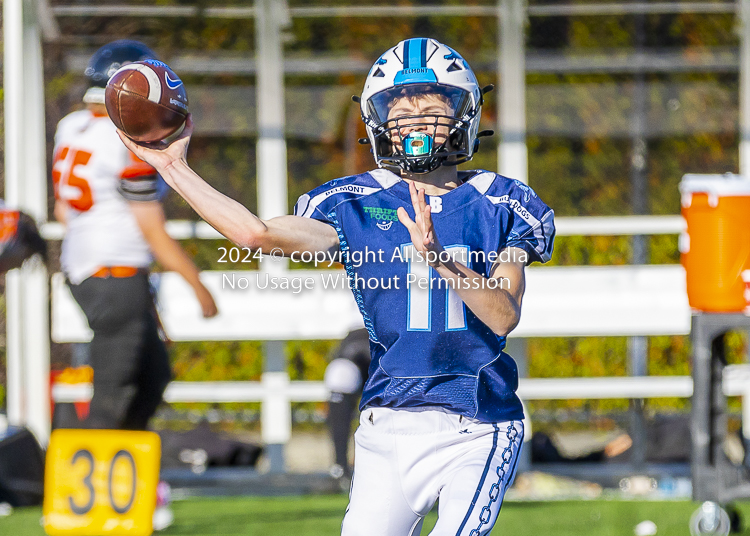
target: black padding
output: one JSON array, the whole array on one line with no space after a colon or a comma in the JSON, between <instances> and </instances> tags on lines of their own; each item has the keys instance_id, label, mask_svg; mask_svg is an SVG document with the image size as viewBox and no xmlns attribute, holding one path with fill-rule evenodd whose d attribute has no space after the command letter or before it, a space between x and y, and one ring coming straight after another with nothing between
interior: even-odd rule
<instances>
[{"instance_id":1,"label":"black padding","mask_svg":"<svg viewBox=\"0 0 750 536\"><path fill-rule=\"evenodd\" d=\"M32 433L24 428L10 427L4 434L0 434L0 503L7 501L12 507L41 505L43 497L44 471L44 457L41 447Z\"/></svg>"}]
</instances>

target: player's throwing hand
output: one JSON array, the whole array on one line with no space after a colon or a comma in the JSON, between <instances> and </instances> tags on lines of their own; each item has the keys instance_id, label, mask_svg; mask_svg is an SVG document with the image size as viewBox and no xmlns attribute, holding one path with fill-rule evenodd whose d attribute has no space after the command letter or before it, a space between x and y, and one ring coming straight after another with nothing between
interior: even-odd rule
<instances>
[{"instance_id":1,"label":"player's throwing hand","mask_svg":"<svg viewBox=\"0 0 750 536\"><path fill-rule=\"evenodd\" d=\"M117 133L126 147L142 160L153 166L157 171L161 172L177 161L186 161L187 150L193 131L194 126L191 114L189 114L185 122L185 127L180 135L169 144L163 141L148 144L135 142L126 136L122 131L118 130ZM169 182L167 176L162 173L162 176Z\"/></svg>"}]
</instances>

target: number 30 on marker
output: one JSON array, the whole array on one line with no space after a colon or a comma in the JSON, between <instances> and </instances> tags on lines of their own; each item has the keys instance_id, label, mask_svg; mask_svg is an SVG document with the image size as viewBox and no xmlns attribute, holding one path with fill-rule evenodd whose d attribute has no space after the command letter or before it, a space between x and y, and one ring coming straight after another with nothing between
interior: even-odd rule
<instances>
[{"instance_id":1,"label":"number 30 on marker","mask_svg":"<svg viewBox=\"0 0 750 536\"><path fill-rule=\"evenodd\" d=\"M89 536L96 535L111 535L146 536L152 533L152 518L156 503L156 489L158 482L160 458L160 439L155 433L106 430L55 430L51 437L46 459L44 504L43 509L45 530L50 536L63 535Z\"/></svg>"}]
</instances>

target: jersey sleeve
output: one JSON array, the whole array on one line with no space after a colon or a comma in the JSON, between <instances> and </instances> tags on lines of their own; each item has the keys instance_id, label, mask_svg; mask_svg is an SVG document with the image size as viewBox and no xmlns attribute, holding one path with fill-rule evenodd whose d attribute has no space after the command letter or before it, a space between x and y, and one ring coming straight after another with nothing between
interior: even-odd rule
<instances>
[{"instance_id":1,"label":"jersey sleeve","mask_svg":"<svg viewBox=\"0 0 750 536\"><path fill-rule=\"evenodd\" d=\"M333 225L325 210L327 205L331 203L325 203L322 207L318 205L310 205L315 196L316 189L299 197L295 205L293 213L296 216L318 220L328 224Z\"/></svg>"},{"instance_id":2,"label":"jersey sleeve","mask_svg":"<svg viewBox=\"0 0 750 536\"><path fill-rule=\"evenodd\" d=\"M294 209L294 215L318 220L336 227L340 223L335 220L334 210L336 206L345 201L369 195L383 188L366 174L355 176L332 180L299 197Z\"/></svg>"},{"instance_id":3,"label":"jersey sleeve","mask_svg":"<svg viewBox=\"0 0 750 536\"><path fill-rule=\"evenodd\" d=\"M118 186L118 190L123 197L129 201L156 201L160 200L163 194L162 190L159 185L160 179L155 169L145 162L137 158L132 152L128 151L126 162L120 173L120 181Z\"/></svg>"},{"instance_id":4,"label":"jersey sleeve","mask_svg":"<svg viewBox=\"0 0 750 536\"><path fill-rule=\"evenodd\" d=\"M512 186L507 193L507 202L511 212L510 227L504 244L500 244L500 248L511 247L521 248L529 254L529 264L536 261L544 263L550 260L552 254L555 234L554 217L554 211L544 203L530 187L514 179Z\"/></svg>"}]
</instances>

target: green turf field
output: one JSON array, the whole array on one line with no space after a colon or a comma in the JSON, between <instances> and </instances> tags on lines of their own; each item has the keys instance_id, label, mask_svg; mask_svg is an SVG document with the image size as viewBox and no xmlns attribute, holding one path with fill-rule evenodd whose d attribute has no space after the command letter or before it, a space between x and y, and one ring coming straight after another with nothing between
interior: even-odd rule
<instances>
[{"instance_id":1,"label":"green turf field","mask_svg":"<svg viewBox=\"0 0 750 536\"><path fill-rule=\"evenodd\" d=\"M176 519L174 525L159 534L193 536L213 535L232 536L333 536L337 535L347 500L345 496L310 496L312 497L192 499L173 503ZM579 536L586 535L609 536L633 536L633 526L646 519L654 521L658 528L657 536L684 536L689 534L687 522L697 505L689 501L670 502L598 500L594 501L506 502L493 534L519 536ZM40 536L44 534L39 522L41 514L40 508L16 509L11 516L0 518L0 534L4 536ZM750 503L738 504L744 520L750 523ZM434 512L425 523L422 534L426 536L435 522ZM750 535L750 530L745 530L743 534Z\"/></svg>"}]
</instances>

